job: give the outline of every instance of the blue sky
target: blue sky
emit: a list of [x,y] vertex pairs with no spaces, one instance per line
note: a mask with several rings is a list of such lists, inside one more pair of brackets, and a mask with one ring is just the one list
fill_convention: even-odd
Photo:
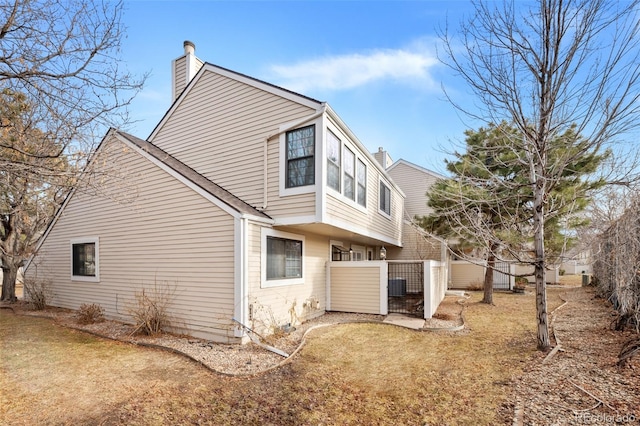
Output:
[[383,146],[395,160],[401,158],[442,173],[445,151],[454,149],[452,145],[463,140],[463,131],[469,127],[444,98],[442,83],[455,95],[464,97],[464,87],[456,88],[448,70],[437,59],[437,29],[447,23],[456,26],[463,14],[471,13],[471,4],[467,1],[252,1],[160,1],[126,0],[124,18],[127,38],[123,42],[122,58],[133,73],[152,72],[145,87],[131,105],[131,117],[139,121],[129,130],[137,136],[146,138],[171,104],[171,61],[183,54],[183,40],[190,40],[196,44],[196,55],[202,60],[246,74],[329,103],[371,152]]

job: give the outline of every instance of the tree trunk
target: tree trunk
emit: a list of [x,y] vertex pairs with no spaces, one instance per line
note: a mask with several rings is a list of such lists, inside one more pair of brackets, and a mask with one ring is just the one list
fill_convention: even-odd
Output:
[[487,258],[487,266],[484,279],[484,296],[481,302],[488,304],[493,304],[493,283],[494,271],[496,256],[491,251]]
[[14,302],[18,300],[15,293],[15,287],[17,275],[19,267],[18,267],[10,263],[7,266],[3,265],[2,268],[3,275],[2,284],[2,293],[0,299],[2,301]]
[[544,195],[545,191],[544,184],[541,173],[537,173],[537,179],[534,179],[534,209],[533,213],[534,233],[534,250],[535,258],[534,271],[536,286],[536,302],[537,324],[537,346],[539,350],[547,351],[551,346],[549,335],[546,292],[545,269],[546,262],[545,257],[544,234]]

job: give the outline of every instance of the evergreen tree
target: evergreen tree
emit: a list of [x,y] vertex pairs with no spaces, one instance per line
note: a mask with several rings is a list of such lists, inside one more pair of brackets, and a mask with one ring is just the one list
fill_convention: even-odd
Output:
[[74,174],[65,156],[60,156],[61,144],[54,136],[33,126],[31,106],[24,95],[6,89],[0,92],[0,258],[3,275],[1,300],[15,301],[15,284],[18,270],[32,253],[39,238],[56,211],[73,180]]
[[[474,131],[466,131],[466,150],[463,154],[455,153],[455,160],[447,162],[447,168],[453,177],[439,181],[427,192],[428,204],[434,211],[431,215],[421,219],[421,225],[430,232],[456,241],[459,256],[471,258],[470,251],[480,251],[485,258],[487,266],[484,282],[484,303],[493,303],[492,293],[494,268],[497,261],[515,262],[534,265],[533,248],[533,218],[534,194],[529,179],[529,166],[522,135],[515,127],[504,122]],[[547,190],[545,197],[548,210],[545,219],[545,243],[548,263],[553,264],[558,262],[560,255],[572,245],[571,231],[587,223],[580,215],[588,205],[591,192],[605,184],[601,178],[590,178],[609,153],[589,152],[582,147],[589,142],[579,136],[573,126],[551,140],[548,163],[550,168],[567,156],[574,158],[573,166],[564,168],[558,179],[546,186]]]

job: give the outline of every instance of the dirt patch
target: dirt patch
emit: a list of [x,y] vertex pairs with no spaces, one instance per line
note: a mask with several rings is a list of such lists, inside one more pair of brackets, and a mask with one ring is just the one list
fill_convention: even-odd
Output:
[[450,330],[454,330],[464,326],[464,309],[469,298],[468,294],[465,296],[446,296],[441,302],[433,316],[425,321],[425,329],[432,330],[442,329],[443,331]]

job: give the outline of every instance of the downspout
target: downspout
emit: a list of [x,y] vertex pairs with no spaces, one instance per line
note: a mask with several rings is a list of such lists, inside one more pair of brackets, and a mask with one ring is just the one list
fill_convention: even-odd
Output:
[[[249,319],[249,297],[248,256],[248,246],[249,220],[245,217],[240,217],[235,219],[235,243],[236,247],[235,254],[236,258],[235,261],[234,274],[236,275],[234,295],[234,306],[233,319],[237,319],[243,323],[247,323]],[[244,328],[234,328],[234,336],[243,339],[247,338]]]
[[276,132],[271,134],[264,139],[263,150],[263,204],[261,208],[262,211],[266,210],[268,203],[268,161],[267,156],[268,146],[268,141],[274,137],[279,135],[285,132],[296,128],[308,122],[317,118],[325,113],[327,108],[327,104],[323,102],[320,109],[310,116],[299,120],[286,127],[280,129]]

